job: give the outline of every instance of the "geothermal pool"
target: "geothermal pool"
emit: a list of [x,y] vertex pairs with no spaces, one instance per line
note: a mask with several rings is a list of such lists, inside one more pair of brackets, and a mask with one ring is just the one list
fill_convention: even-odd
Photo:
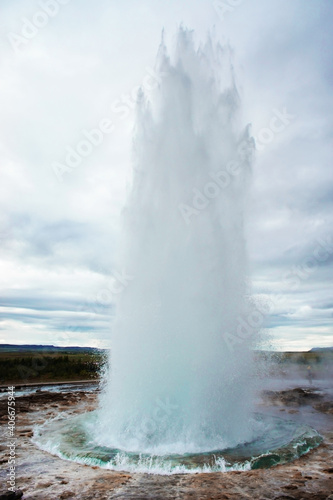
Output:
[[225,472],[233,470],[239,471],[270,467],[279,464],[284,464],[298,458],[322,442],[322,437],[308,425],[301,425],[292,420],[258,414],[254,418],[257,429],[257,436],[250,442],[241,444],[233,448],[218,449],[197,453],[169,454],[165,451],[159,454],[155,452],[143,453],[139,450],[128,451],[102,446],[92,440],[92,430],[98,422],[98,415],[95,411],[90,413],[64,419],[56,418],[35,429],[34,442],[42,449],[65,459],[88,465],[119,471],[165,474],[194,473],[205,472]]

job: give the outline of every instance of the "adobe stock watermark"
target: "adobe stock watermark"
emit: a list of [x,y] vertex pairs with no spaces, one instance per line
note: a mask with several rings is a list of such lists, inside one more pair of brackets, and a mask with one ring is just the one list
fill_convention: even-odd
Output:
[[308,279],[318,268],[321,263],[326,262],[333,253],[333,242],[331,237],[327,236],[326,238],[318,238],[316,247],[312,253],[310,257],[307,257],[301,261],[301,263],[292,267],[288,272],[283,275],[283,282],[290,287],[291,290],[295,290],[299,288],[299,287],[303,281]]
[[228,162],[224,168],[217,172],[209,173],[210,181],[205,184],[201,191],[197,188],[192,188],[193,196],[191,204],[179,203],[178,208],[183,219],[186,224],[189,225],[193,216],[197,216],[200,212],[204,210],[209,206],[213,199],[217,198],[230,184],[234,178],[238,176],[242,171],[245,163],[251,161],[254,150],[254,142],[253,138],[249,136],[241,142],[237,148],[237,158]]
[[268,126],[261,128],[256,136],[247,138],[241,142],[237,149],[237,159],[230,161],[222,170],[209,174],[211,180],[205,184],[201,190],[197,188],[192,188],[193,196],[191,205],[183,203],[179,204],[178,208],[184,221],[188,225],[191,221],[193,216],[197,216],[211,204],[212,200],[218,197],[243,170],[244,162],[250,161],[251,157],[255,150],[261,151],[269,144],[273,141],[276,135],[282,133],[296,117],[296,115],[289,114],[284,106],[281,111],[277,109],[273,109],[273,115],[270,120]]
[[8,417],[7,433],[8,441],[6,448],[7,448],[8,458],[7,489],[11,492],[15,492],[16,488],[16,442],[15,431],[16,421],[15,398],[15,386],[11,386],[7,388],[8,397],[7,395]]
[[267,127],[262,127],[254,138],[256,146],[256,150],[260,151],[264,150],[267,145],[273,142],[277,134],[282,133],[290,124],[290,123],[296,119],[296,115],[290,114],[287,110],[285,106],[281,111],[277,109],[273,109],[273,115],[271,118]]
[[[116,296],[122,293],[129,285],[134,278],[134,276],[128,274],[126,271],[122,270],[121,272],[116,271],[109,277],[109,281],[106,286],[100,289],[92,298],[92,300],[87,300],[77,308],[77,312],[82,313],[91,313],[93,316],[93,320],[97,319],[101,312],[101,309],[112,304]],[[62,342],[72,340],[72,335],[81,331],[80,325],[68,325],[65,332],[63,332],[57,336],[57,340]]]
[[233,352],[237,347],[240,344],[246,339],[248,339],[255,335],[259,329],[263,326],[266,315],[270,312],[270,308],[265,303],[264,305],[260,304],[255,306],[252,310],[245,315],[237,317],[237,324],[235,332],[225,332],[223,335],[224,340],[230,352]]
[[60,11],[62,6],[67,4],[72,0],[41,0],[39,3],[40,9],[34,13],[31,19],[24,17],[21,18],[22,24],[20,34],[12,32],[7,33],[8,40],[15,53],[22,53],[22,49],[34,38],[36,37],[40,30],[46,27],[51,18],[55,18]]
[[178,409],[178,405],[171,402],[170,398],[166,397],[162,399],[157,398],[155,402],[155,406],[150,416],[143,419],[138,427],[138,434],[139,438],[144,439],[148,438],[152,436],[157,432],[158,428],[164,425],[164,428],[175,414]]
[[91,155],[95,148],[99,146],[103,143],[105,135],[111,134],[114,129],[114,125],[111,120],[107,118],[103,118],[99,123],[97,127],[90,130],[85,129],[81,131],[83,138],[74,147],[70,146],[67,146],[64,160],[63,162],[52,162],[52,168],[57,178],[61,182],[63,182],[63,177],[65,173],[71,172],[81,164],[84,158],[86,158]]
[[229,186],[233,178],[239,175],[242,169],[241,166],[241,162],[235,161],[229,161],[225,168],[217,172],[209,174],[211,181],[207,182],[201,191],[197,188],[192,189],[193,194],[192,203],[191,205],[183,203],[179,204],[178,208],[185,223],[189,225],[192,217],[197,215],[208,207],[213,199],[217,198],[222,192],[225,189]]
[[116,271],[111,277],[108,286],[102,289],[97,293],[95,301],[96,304],[107,305],[111,305],[115,295],[121,294],[134,278],[134,276],[130,275],[125,271],[119,272]]
[[213,7],[218,16],[221,21],[224,21],[226,15],[234,12],[240,5],[244,3],[244,0],[214,0],[213,3]]
[[151,91],[155,90],[162,81],[162,79],[168,74],[160,70],[158,71],[155,69],[146,66],[146,74],[142,80],[142,84],[134,87],[129,94],[121,94],[121,96],[112,102],[111,107],[111,111],[116,115],[118,115],[121,120],[127,119],[135,109],[137,102],[137,96],[140,89],[143,89],[147,91]]
[[[238,318],[236,328],[234,332],[225,332],[223,336],[226,344],[230,352],[233,352],[244,340],[253,336],[257,333],[259,329],[263,327],[266,316],[279,306],[280,307],[287,302],[286,294],[281,294],[276,295],[273,302],[272,298],[262,304],[256,304],[248,314]],[[333,239],[329,236],[325,238],[318,238],[317,243],[311,255],[303,259],[299,264],[294,266],[287,272],[282,275],[282,284],[287,286],[290,290],[294,291],[298,289],[304,281],[306,281],[318,268],[324,262],[326,262],[333,253]]]
[[117,119],[124,120],[128,118],[135,109],[137,101],[137,95],[140,89],[151,91],[158,87],[166,73],[161,71],[159,72],[151,68],[147,67],[146,72],[141,85],[135,86],[129,94],[123,94],[111,103],[112,117],[105,117],[93,128],[89,130],[85,129],[81,130],[81,140],[74,146],[67,146],[63,162],[56,161],[52,163],[52,168],[55,175],[59,182],[63,182],[64,175],[72,172],[104,142],[105,137],[111,134],[115,129],[115,123]]

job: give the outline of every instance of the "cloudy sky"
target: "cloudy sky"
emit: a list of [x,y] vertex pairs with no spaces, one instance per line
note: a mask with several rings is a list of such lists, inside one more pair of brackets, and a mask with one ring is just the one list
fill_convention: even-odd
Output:
[[[0,343],[104,346],[108,337],[114,312],[112,290],[120,290],[124,278],[114,275],[114,252],[119,232],[119,218],[131,178],[131,137],[134,121],[133,110],[138,87],[146,87],[157,78],[153,71],[156,52],[164,29],[167,43],[171,46],[179,23],[194,29],[198,43],[213,29],[218,40],[230,43],[234,50],[244,109],[244,120],[251,123],[257,146],[257,159],[254,167],[252,193],[249,201],[247,234],[254,294],[270,306],[265,326],[273,347],[280,350],[299,350],[332,345],[333,294],[331,285],[333,245],[332,216],[333,190],[332,148],[333,130],[333,30],[333,4],[331,0],[171,0],[101,0],[94,2],[82,0],[1,0],[0,9],[0,240]],[[79,157],[72,152],[93,128],[104,130],[93,137],[96,144]]]

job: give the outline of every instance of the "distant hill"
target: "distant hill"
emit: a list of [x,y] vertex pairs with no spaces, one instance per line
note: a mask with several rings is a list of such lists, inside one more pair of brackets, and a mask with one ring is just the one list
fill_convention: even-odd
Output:
[[317,347],[313,348],[308,352],[322,352],[333,351],[333,346],[331,347]]
[[91,347],[85,347],[71,346],[61,347],[50,345],[30,345],[0,344],[0,352],[28,352],[32,351],[36,352],[45,352],[70,353],[68,352],[77,353],[93,353],[97,351],[104,352],[106,349],[95,348]]

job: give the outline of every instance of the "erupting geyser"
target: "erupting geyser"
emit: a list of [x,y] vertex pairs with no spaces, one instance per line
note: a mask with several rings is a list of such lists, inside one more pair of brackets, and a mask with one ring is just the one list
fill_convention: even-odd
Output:
[[64,458],[114,469],[166,473],[227,470],[266,467],[294,459],[320,443],[321,437],[311,428],[277,418],[260,416],[253,413],[255,381],[253,351],[258,339],[248,297],[246,248],[243,224],[254,143],[239,117],[240,100],[234,78],[230,49],[209,42],[195,50],[191,32],[180,28],[175,55],[171,60],[162,42],[157,59],[156,70],[160,76],[159,88],[149,90],[149,101],[142,91],[138,95],[133,186],[124,215],[124,233],[119,252],[118,268],[131,278],[119,297],[111,339],[110,369],[98,410],[69,419],[57,419],[36,429],[34,439],[39,446]]
[[174,60],[170,58],[162,41],[157,57],[156,70],[160,76],[160,84],[148,101],[143,92],[139,92],[134,150],[134,177],[132,191],[125,210],[124,237],[119,258],[119,268],[133,278],[120,296],[111,338],[111,367],[107,390],[102,397],[98,431],[100,442],[130,451],[185,453],[224,448],[250,439],[252,433],[250,416],[252,399],[252,349],[255,339],[253,335],[239,342],[235,351],[231,340],[246,309],[247,277],[246,248],[243,227],[244,207],[254,145],[239,118],[240,99],[235,82],[229,49],[213,44],[211,40],[196,50],[190,32],[180,28]]

